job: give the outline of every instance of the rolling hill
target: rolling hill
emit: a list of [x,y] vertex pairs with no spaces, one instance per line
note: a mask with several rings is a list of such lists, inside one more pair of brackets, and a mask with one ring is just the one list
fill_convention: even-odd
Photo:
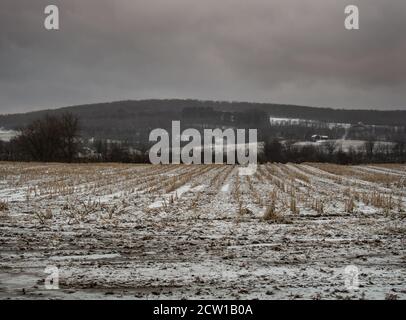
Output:
[[172,99],[174,100],[146,100],[122,101],[73,106],[50,110],[46,110],[17,114],[0,115],[0,128],[15,130],[25,126],[32,121],[48,114],[60,114],[66,112],[71,112],[80,118],[82,132],[83,136],[132,140],[135,136],[141,139],[153,128],[168,128],[171,120],[181,120],[185,125],[202,126],[206,124],[221,126],[261,127],[268,123],[269,116],[289,118],[296,118],[326,122],[335,122],[355,124],[361,122],[367,125],[406,126],[406,110],[400,111],[355,110],[320,108],[303,106],[262,103],[211,101]]

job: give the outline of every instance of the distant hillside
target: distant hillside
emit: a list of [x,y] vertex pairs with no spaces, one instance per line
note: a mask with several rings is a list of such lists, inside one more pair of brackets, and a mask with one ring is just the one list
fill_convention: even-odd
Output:
[[137,101],[123,101],[66,107],[54,110],[46,110],[21,114],[0,115],[0,127],[7,129],[17,129],[26,125],[30,122],[47,114],[59,114],[65,112],[72,112],[80,118],[83,135],[91,137],[126,139],[136,136],[143,136],[151,129],[161,127],[168,128],[171,120],[181,120],[183,124],[204,126],[207,122],[212,125],[237,126],[263,125],[268,122],[269,116],[315,120],[326,122],[358,123],[394,126],[406,126],[406,111],[345,110],[301,106],[260,103],[234,102],[201,101],[195,100],[139,100]]

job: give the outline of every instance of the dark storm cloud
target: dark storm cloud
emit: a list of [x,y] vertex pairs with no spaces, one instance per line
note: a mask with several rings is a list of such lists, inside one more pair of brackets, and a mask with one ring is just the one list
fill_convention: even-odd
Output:
[[[276,102],[335,107],[360,107],[389,108],[406,106],[406,77],[406,2],[402,0],[353,0],[349,1],[329,0],[207,0],[203,1],[187,0],[61,0],[57,1],[29,0],[2,0],[0,6],[0,112],[15,112],[92,102],[144,98],[190,98]],[[43,26],[45,6],[52,3],[59,5],[61,31],[46,31]],[[355,3],[360,9],[360,31],[348,31],[344,29],[344,6]]]

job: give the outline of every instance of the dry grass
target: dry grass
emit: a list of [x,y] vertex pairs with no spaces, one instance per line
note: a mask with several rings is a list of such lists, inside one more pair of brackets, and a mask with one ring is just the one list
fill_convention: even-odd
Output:
[[279,177],[278,176],[279,172],[276,166],[268,164],[269,165],[264,166],[264,170],[263,171],[261,167],[261,172],[270,183],[276,186],[283,192],[285,192],[285,182]]
[[65,214],[69,219],[70,221],[73,220],[77,222],[85,221],[86,218],[93,213],[94,213],[102,209],[102,205],[98,202],[90,199],[87,201],[79,201],[76,203],[66,203],[63,208],[65,210]]
[[200,166],[196,165],[192,171],[185,172],[185,173],[178,176],[173,177],[169,181],[164,188],[166,193],[168,193],[172,192],[185,185],[189,182],[194,178],[200,176],[213,169],[213,166]]
[[281,214],[276,211],[276,207],[274,203],[272,201],[271,204],[267,206],[265,211],[262,217],[262,220],[267,222],[285,224],[290,223],[292,222],[281,215]]
[[323,214],[324,212],[324,205],[323,201],[319,199],[315,199],[312,204],[312,209],[316,211],[319,214]]
[[202,192],[197,192],[196,196],[192,201],[189,207],[189,210],[192,210],[195,215],[197,212],[198,207],[201,196],[202,196]]
[[262,206],[262,200],[257,189],[255,188],[251,179],[249,176],[246,177],[248,185],[250,192],[254,199],[256,204],[260,206]]
[[[306,175],[299,172],[286,166],[280,165],[279,164],[279,168],[284,171],[291,180],[295,180],[302,181],[307,184],[309,184],[311,183],[311,179],[307,176]],[[293,164],[288,164],[296,168],[298,168],[297,166]]]
[[[354,177],[358,179],[376,184],[383,185],[388,188],[394,186],[400,188],[406,187],[406,180],[404,176],[394,174],[375,172],[370,172],[359,170],[358,166],[345,166],[333,164],[319,163],[315,164],[310,164],[313,166],[334,175],[338,176],[337,179],[341,176]],[[341,183],[341,180],[336,182]]]
[[356,209],[356,205],[353,197],[351,197],[345,201],[345,212],[350,213],[354,213],[355,207]]
[[401,197],[399,196],[397,201],[397,205],[398,211],[399,213],[403,213],[404,211],[403,202]]
[[297,206],[297,202],[295,194],[294,196],[293,194],[290,200],[290,209],[291,213],[296,215],[300,213],[300,211],[298,207]]
[[9,206],[7,202],[2,200],[0,200],[0,212],[8,211],[9,210]]
[[[397,171],[372,171],[376,169],[365,166],[344,166],[329,164],[284,165],[278,164],[259,165],[255,175],[242,177],[236,175],[236,166],[202,165],[172,165],[152,166],[148,165],[82,164],[63,165],[59,164],[37,164],[3,163],[0,167],[0,175],[4,180],[8,190],[0,196],[7,199],[12,195],[10,189],[22,194],[30,211],[37,207],[41,208],[41,201],[53,200],[57,202],[56,209],[62,203],[66,203],[60,214],[71,222],[85,222],[99,218],[113,220],[129,207],[146,211],[151,203],[164,200],[164,210],[180,210],[179,206],[194,212],[210,205],[218,194],[225,195],[220,189],[225,183],[229,184],[232,196],[231,200],[239,216],[245,216],[247,206],[256,214],[260,213],[267,205],[282,214],[295,215],[307,210],[321,214],[354,212],[368,206],[376,212],[383,212],[387,214],[401,213],[405,211],[405,189],[406,165],[380,165],[379,167],[392,168]],[[192,190],[181,196],[176,192],[178,188],[186,185],[195,186],[204,185],[204,192],[200,189]],[[112,204],[123,202],[115,207],[109,204],[102,205],[98,202],[102,197],[110,195]],[[0,200],[0,211],[9,211],[9,203]],[[48,221],[46,212],[38,213],[40,221]],[[53,212],[59,216],[59,209]],[[93,199],[90,202],[82,199]]]
[[353,170],[349,166],[345,166],[327,163],[319,163],[315,164],[309,164],[317,168],[332,174],[340,176],[347,175],[351,175],[353,174]]
[[240,216],[243,214],[242,209],[243,211],[243,205],[241,197],[240,188],[240,179],[239,175],[235,175],[234,189],[232,192],[233,197],[237,204],[238,208],[238,216]]
[[34,213],[36,217],[39,221],[41,224],[45,224],[45,223],[53,218],[53,213],[51,209],[47,209],[45,210],[36,210]]
[[272,220],[272,221],[276,221],[280,220],[281,217],[280,216],[276,211],[276,207],[274,202],[272,201],[270,205],[268,205],[265,211],[263,216],[263,220],[267,221]]
[[[383,194],[379,192],[375,191],[371,193],[370,194],[370,198],[366,201],[375,207],[380,208],[382,208],[386,210],[391,210],[395,208],[395,202],[392,195],[390,194]],[[399,204],[399,201],[398,204],[402,205],[401,200]]]

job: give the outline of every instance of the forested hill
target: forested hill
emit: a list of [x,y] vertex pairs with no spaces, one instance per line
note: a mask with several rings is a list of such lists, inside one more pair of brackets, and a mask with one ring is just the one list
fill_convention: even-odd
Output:
[[[136,129],[144,129],[161,127],[167,127],[168,121],[187,119],[189,123],[201,123],[207,121],[212,124],[214,118],[219,125],[224,119],[224,125],[229,125],[226,119],[238,117],[240,121],[254,117],[265,117],[272,116],[276,117],[308,119],[329,122],[356,123],[361,122],[366,124],[406,126],[406,110],[401,111],[351,110],[308,107],[304,106],[240,102],[228,102],[189,100],[139,100],[135,101],[123,101],[74,106],[51,110],[46,110],[21,114],[0,115],[0,127],[7,129],[19,129],[33,120],[41,117],[47,113],[58,114],[65,112],[72,112],[80,118],[82,129],[88,135],[96,134],[101,131],[106,131],[112,133],[126,132]],[[268,119],[261,119],[262,122]]]

